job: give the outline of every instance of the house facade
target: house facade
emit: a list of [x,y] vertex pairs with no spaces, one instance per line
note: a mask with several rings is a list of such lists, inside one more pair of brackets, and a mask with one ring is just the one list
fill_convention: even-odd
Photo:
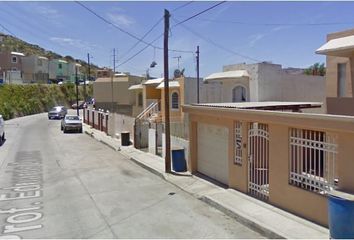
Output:
[[209,104],[183,106],[183,110],[189,115],[189,149],[188,170],[194,173],[198,172],[216,180],[228,187],[235,189],[300,216],[322,225],[328,226],[328,202],[326,194],[333,189],[354,193],[354,178],[352,172],[354,168],[354,163],[351,159],[354,153],[352,145],[354,138],[354,119],[343,116],[288,112],[242,109],[235,108],[232,104],[225,103],[221,105]]
[[3,51],[1,52],[0,53],[0,77],[3,81],[4,83],[17,84],[22,84],[23,71],[22,70],[22,59],[25,55],[23,53],[7,51]]
[[23,82],[26,83],[48,83],[49,77],[49,62],[48,58],[40,56],[34,55],[29,55],[31,56],[26,56],[22,58],[23,72]]
[[84,76],[81,71],[82,67],[80,64],[73,62],[69,62],[68,65],[68,82],[73,83],[77,82],[76,81],[76,70],[77,72],[78,81],[82,81],[84,80]]
[[[204,82],[208,84],[213,83],[213,87],[206,88],[203,92],[205,98],[205,102],[251,102],[274,101],[303,101],[324,102],[325,96],[325,79],[321,76],[313,76],[305,75],[301,69],[283,69],[281,65],[264,62],[253,64],[240,64],[228,65],[223,67],[223,72],[213,73],[205,78]],[[326,109],[322,108],[318,110],[310,110],[317,112],[324,113]]]
[[354,116],[354,40],[354,29],[327,34],[327,42],[316,51],[317,54],[326,55],[326,97],[327,113],[332,114],[349,115]]
[[49,62],[49,79],[53,82],[66,82],[70,79],[68,73],[68,62],[64,60],[58,59],[51,59]]
[[104,109],[107,110],[122,114],[125,114],[131,116],[133,115],[133,106],[135,106],[137,101],[136,95],[131,91],[128,90],[130,86],[140,84],[144,77],[121,73],[111,77],[107,78],[97,78],[93,85],[93,96],[96,102],[96,108]]

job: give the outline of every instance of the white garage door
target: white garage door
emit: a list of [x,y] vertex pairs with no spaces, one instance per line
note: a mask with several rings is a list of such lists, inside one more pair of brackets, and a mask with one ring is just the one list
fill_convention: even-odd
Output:
[[198,172],[208,176],[220,182],[228,185],[228,134],[228,130],[227,128],[214,125],[204,124],[199,123],[197,131],[198,137],[197,147],[198,151],[197,153],[198,159]]

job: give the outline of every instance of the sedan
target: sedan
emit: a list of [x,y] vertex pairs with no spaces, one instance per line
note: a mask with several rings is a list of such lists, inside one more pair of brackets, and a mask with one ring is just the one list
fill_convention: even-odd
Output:
[[48,113],[48,119],[60,119],[64,118],[67,113],[67,109],[63,106],[55,106],[57,107],[53,107]]
[[82,133],[82,122],[79,116],[73,115],[66,115],[64,119],[61,122],[61,130],[65,133],[67,133],[69,131],[73,131],[77,132]]

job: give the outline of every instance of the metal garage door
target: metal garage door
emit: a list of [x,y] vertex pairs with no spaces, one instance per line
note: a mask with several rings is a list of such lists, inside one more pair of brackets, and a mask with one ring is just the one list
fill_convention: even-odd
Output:
[[199,172],[220,182],[228,185],[228,134],[228,130],[227,128],[214,125],[204,124],[198,124],[197,132],[198,136],[197,148],[198,150],[197,154],[198,158],[198,172]]

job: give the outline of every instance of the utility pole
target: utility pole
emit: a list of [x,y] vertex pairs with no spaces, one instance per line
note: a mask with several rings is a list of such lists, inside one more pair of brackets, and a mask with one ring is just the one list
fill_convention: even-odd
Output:
[[78,97],[79,99],[78,92],[78,82],[79,84],[78,79],[77,65],[75,63],[75,75],[76,91],[76,96],[77,112],[77,116],[79,116],[79,102]]
[[111,75],[111,112],[113,112],[114,108],[114,91],[113,87],[114,87],[113,81],[115,76],[116,68],[115,69],[116,60],[116,56],[115,47],[113,50],[113,73]]
[[169,100],[169,74],[168,53],[168,41],[169,25],[169,21],[170,15],[169,11],[165,9],[164,16],[164,90],[165,112],[165,142],[166,146],[165,147],[166,151],[165,156],[165,172],[170,174],[171,170],[171,151],[170,146],[171,148],[170,139],[170,121]]
[[[87,56],[88,60],[88,80],[90,80],[90,55],[88,52]],[[84,100],[86,103],[87,99],[86,84],[86,79],[84,82]]]
[[196,56],[197,72],[197,103],[199,104],[200,99],[199,98],[199,80],[200,82],[199,77],[199,46],[197,46]]

